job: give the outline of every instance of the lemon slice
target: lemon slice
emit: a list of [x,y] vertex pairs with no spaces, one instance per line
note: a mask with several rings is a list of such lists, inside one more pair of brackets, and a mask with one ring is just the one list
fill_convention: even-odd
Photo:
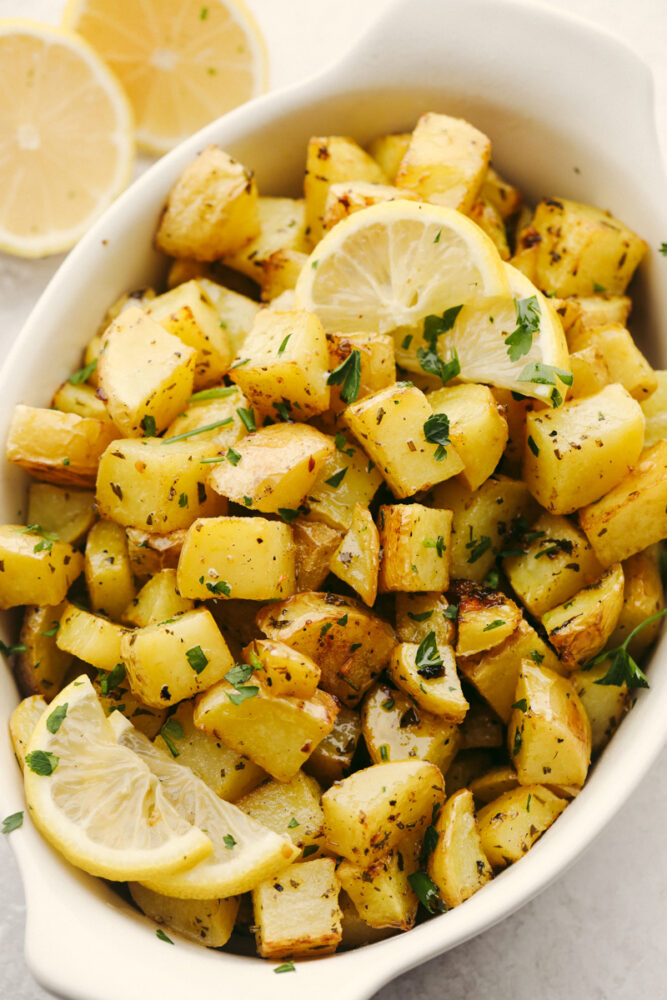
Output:
[[303,268],[296,287],[296,306],[316,313],[327,332],[373,331],[388,334],[399,328],[415,329],[426,315],[441,313],[448,308],[481,298],[509,295],[509,288],[502,262],[492,241],[474,222],[455,210],[426,203],[397,200],[378,204],[350,215],[324,236]]
[[[561,321],[548,299],[519,270],[504,262],[511,293],[511,298],[502,297],[475,304],[465,304],[457,316],[451,331],[438,338],[438,352],[443,359],[451,358],[453,348],[458,356],[461,380],[485,383],[545,401],[556,402],[564,397],[572,380],[568,371],[569,355]],[[525,331],[514,335],[519,325],[519,309],[527,316]]]
[[127,92],[136,116],[138,143],[154,152],[164,153],[187,136],[224,113],[265,90],[267,83],[267,61],[262,37],[250,13],[238,0],[70,0],[64,14],[64,23],[84,36],[119,77]]
[[248,891],[264,880],[276,874],[290,864],[300,853],[288,837],[279,835],[251,818],[234,805],[223,800],[187,767],[179,764],[155,746],[126,719],[119,713],[113,713],[110,722],[120,744],[129,748],[143,760],[159,780],[164,793],[182,816],[202,829],[210,836],[214,844],[214,853],[190,870],[168,875],[157,875],[141,881],[147,888],[167,896],[188,899],[210,899],[227,897]]
[[132,111],[117,79],[88,44],[70,32],[18,19],[0,20],[0,249],[19,256],[39,257],[69,249],[128,182],[134,156]]
[[211,852],[214,846],[208,836],[185,820],[171,804],[147,765],[127,748],[118,745],[89,678],[83,674],[60,692],[40,718],[29,741],[24,774],[26,801],[33,820],[45,837],[72,863],[90,873],[114,880],[139,880],[191,867]]

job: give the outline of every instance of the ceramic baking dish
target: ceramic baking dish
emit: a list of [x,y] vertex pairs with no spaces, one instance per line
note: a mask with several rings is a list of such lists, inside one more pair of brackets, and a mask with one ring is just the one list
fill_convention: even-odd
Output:
[[[633,330],[656,367],[667,364],[667,286],[664,261],[654,252],[667,235],[665,180],[653,118],[652,82],[647,67],[619,42],[578,21],[528,3],[489,0],[399,0],[338,64],[298,86],[263,97],[225,116],[164,157],[113,205],[64,262],[22,330],[0,374],[0,434],[3,438],[15,403],[47,405],[53,387],[79,365],[81,349],[110,303],[122,292],[155,281],[163,265],[150,244],[166,193],[180,172],[206,143],[217,143],[255,170],[261,193],[298,194],[301,188],[305,146],[310,134],[350,134],[363,143],[378,133],[410,129],[421,111],[436,110],[467,118],[492,138],[495,165],[533,200],[552,194],[605,206],[647,239],[652,251],[637,280]],[[279,1000],[364,1000],[393,977],[483,931],[531,899],[575,860],[630,795],[657,756],[667,733],[667,644],[663,639],[648,670],[652,689],[642,692],[580,794],[531,852],[463,905],[404,934],[356,951],[299,964],[297,974],[275,976],[274,963],[201,949],[180,939],[173,948],[156,939],[154,925],[125,904],[102,882],[73,869],[49,848],[28,821],[11,838],[23,877],[27,902],[26,960],[37,979],[56,994],[79,1000],[182,1000],[184,994]],[[6,722],[18,696],[8,670],[0,671],[0,800],[3,816],[23,808],[21,779],[9,745]],[[24,504],[25,479],[18,469],[5,467],[0,494],[1,519],[14,521]],[[9,641],[13,622],[7,617],[4,638]]]

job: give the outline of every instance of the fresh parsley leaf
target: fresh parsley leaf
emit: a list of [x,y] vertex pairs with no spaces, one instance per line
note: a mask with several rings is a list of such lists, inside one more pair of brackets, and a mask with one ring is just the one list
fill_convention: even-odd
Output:
[[527,382],[535,384],[556,385],[556,375],[566,385],[571,386],[573,383],[573,374],[566,370],[553,366],[539,362],[526,364],[516,379],[520,382]]
[[225,679],[235,687],[243,686],[250,678],[253,674],[254,668],[251,664],[237,663],[225,674]]
[[[274,402],[273,406],[282,422],[291,422],[291,403],[286,399],[284,397],[282,401]],[[266,427],[266,421],[264,425]]]
[[278,349],[278,356],[282,355],[284,352],[291,336],[291,334],[287,334],[281,343]]
[[351,447],[347,447],[348,443],[345,434],[339,432],[335,434],[334,442],[337,450],[351,457],[355,455],[355,449]]
[[156,935],[158,939],[162,941],[173,945],[174,943],[172,939],[168,937],[168,936],[160,927],[156,931]]
[[537,650],[531,650],[529,655],[534,662],[538,664],[542,663],[544,659],[544,655]]
[[24,814],[22,810],[6,817],[2,821],[2,834],[8,834],[21,827],[23,823],[23,818]]
[[475,562],[491,548],[492,543],[490,537],[482,534],[479,539],[474,539],[472,535],[472,526],[470,526],[470,534],[469,541],[465,544],[470,553],[467,560],[470,565]]
[[336,488],[340,485],[346,474],[348,467],[346,466],[324,481],[325,483],[335,488]]
[[340,395],[342,400],[347,404],[351,404],[358,398],[361,382],[361,352],[356,348],[328,375],[327,384],[341,386]]
[[241,454],[236,450],[230,446],[227,451],[226,456],[227,460],[234,466],[238,465],[242,458]]
[[61,725],[67,714],[68,707],[68,703],[63,703],[55,708],[48,717],[46,723],[46,727],[49,732],[53,734],[57,733]]
[[179,507],[183,508],[187,507],[189,502],[187,494],[183,492],[179,496],[178,501]]
[[199,644],[195,646],[190,648],[186,652],[186,657],[189,664],[196,674],[200,674],[206,667],[209,661]]
[[236,846],[237,842],[231,834],[228,834],[223,837],[223,841],[226,849],[231,850]]
[[450,439],[449,435],[450,427],[449,419],[445,413],[437,413],[430,416],[425,422],[423,426],[423,430],[426,440],[437,445],[434,455],[435,461],[442,461],[446,456],[446,446],[450,444]]
[[390,711],[394,706],[395,703],[393,698],[390,697],[386,699],[381,703],[381,708],[386,711]]
[[443,612],[444,617],[449,620],[456,621],[458,617],[458,605],[453,604],[449,604]]
[[407,615],[412,621],[419,623],[423,622],[427,620],[432,617],[433,611],[431,610],[420,613],[416,613],[408,612]]
[[439,835],[436,828],[433,824],[429,824],[426,828],[423,840],[422,853],[422,858],[425,860],[435,849],[439,839]]
[[98,681],[101,693],[105,696],[112,690],[120,685],[125,680],[126,674],[126,668],[124,663],[120,662],[113,667],[108,673],[101,669],[98,669]]
[[517,319],[517,325],[515,329],[505,340],[508,355],[511,362],[516,363],[523,356],[529,353],[533,343],[533,334],[539,329],[540,319],[540,307],[536,295],[525,299],[514,300]]
[[299,509],[283,508],[278,508],[278,512],[283,519],[287,524],[292,524],[299,515]]
[[659,246],[658,252],[664,256],[667,256],[667,242],[662,242],[660,248]]
[[259,692],[259,688],[256,686],[242,686],[237,688],[234,693],[228,693],[228,699],[235,705],[239,705],[244,701],[256,696]]
[[584,669],[590,669],[593,665],[611,657],[611,662],[608,672],[602,677],[594,682],[599,685],[609,685],[620,686],[625,683],[629,688],[649,687],[648,679],[629,652],[628,647],[631,641],[642,629],[667,614],[667,607],[644,620],[631,631],[621,645],[609,651],[604,651],[589,662]]
[[596,281],[593,281],[593,291],[596,293],[603,293],[606,291],[606,287],[600,284]]
[[26,652],[27,648],[25,644],[21,644],[7,645],[0,640],[0,652],[6,657],[14,654]]
[[444,676],[445,671],[444,664],[437,647],[435,632],[430,630],[417,648],[415,660],[418,674],[427,679],[432,679]]
[[145,415],[142,419],[140,424],[145,436],[148,437],[156,437],[156,422],[154,417],[150,415]]
[[438,910],[443,911],[447,908],[440,898],[437,888],[427,873],[423,871],[416,871],[408,876],[408,882],[422,904],[429,914],[433,914]]
[[519,752],[521,748],[522,742],[522,735],[521,731],[518,726],[515,731],[512,752],[512,756],[516,756]]
[[494,590],[499,589],[500,579],[499,569],[493,567],[486,575],[484,579],[484,586]]
[[295,972],[296,968],[293,961],[288,961],[274,968],[274,973],[279,973]]
[[230,596],[231,592],[231,587],[225,580],[220,580],[215,583],[207,582],[206,587],[209,591],[215,595],[221,595]]
[[25,763],[33,773],[42,776],[49,776],[54,772],[58,765],[59,761],[59,757],[51,753],[40,750],[36,750],[27,754],[25,758]]
[[80,368],[69,376],[68,381],[72,385],[77,386],[87,381],[96,369],[99,360],[95,358],[88,364]]
[[171,754],[175,758],[179,756],[180,752],[175,745],[173,740],[180,740],[184,739],[184,732],[181,723],[171,716],[160,729],[160,733]]
[[305,846],[304,847],[302,853],[303,860],[304,859],[317,852],[319,846],[315,844],[310,844]]
[[294,817],[293,816],[287,826],[288,829],[292,829],[297,827],[301,825],[300,824],[298,820]]
[[527,699],[523,698],[512,704],[512,709],[517,709],[523,712],[527,712],[528,708]]

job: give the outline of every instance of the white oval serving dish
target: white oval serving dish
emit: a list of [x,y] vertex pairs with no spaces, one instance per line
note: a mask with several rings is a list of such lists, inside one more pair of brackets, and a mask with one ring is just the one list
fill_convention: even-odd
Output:
[[[218,143],[256,171],[260,192],[296,194],[300,190],[306,141],[311,134],[349,133],[362,143],[384,131],[408,130],[423,110],[438,110],[465,117],[493,138],[494,164],[532,199],[555,194],[608,208],[646,238],[653,251],[639,275],[633,327],[655,366],[667,364],[667,285],[655,250],[666,237],[665,177],[654,125],[652,84],[648,68],[621,43],[578,21],[529,4],[502,0],[399,0],[343,60],[316,78],[248,104],[203,130],[156,164],[118,200],[65,261],[33,311],[0,374],[0,435],[3,439],[15,403],[46,405],[54,386],[80,364],[80,351],[109,304],[122,292],[153,281],[162,267],[150,244],[165,195],[182,169],[206,143]],[[300,964],[296,975],[274,975],[274,963],[208,951],[179,939],[173,948],[156,939],[154,925],[122,902],[105,884],[70,867],[48,847],[28,821],[11,839],[24,880],[27,905],[26,959],[34,975],[44,986],[72,1000],[181,1000],[183,993],[272,1000],[364,1000],[395,976],[485,930],[532,898],[576,859],[628,797],[655,759],[667,736],[667,642],[664,638],[649,669],[651,689],[643,692],[595,768],[584,790],[528,855],[460,907],[409,932],[360,950]],[[3,816],[23,808],[22,785],[7,736],[7,719],[18,697],[8,670],[0,670],[0,806]],[[18,470],[5,468],[0,496],[0,518],[14,521],[24,502],[25,478]]]

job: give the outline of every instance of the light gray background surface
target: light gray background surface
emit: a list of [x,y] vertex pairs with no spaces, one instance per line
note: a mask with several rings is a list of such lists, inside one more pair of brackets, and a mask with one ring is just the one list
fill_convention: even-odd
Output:
[[[512,917],[468,943],[406,975],[381,990],[375,1000],[505,1000],[665,1000],[667,996],[667,925],[664,902],[667,886],[665,831],[667,827],[667,754],[664,750],[651,772],[589,851],[554,885]],[[388,0],[248,0],[268,43],[273,88],[304,78],[338,56],[372,21]],[[653,69],[656,85],[656,109],[663,146],[667,157],[667,0],[545,0],[546,5],[579,15],[610,30],[630,44]],[[0,1000],[47,1000],[51,995],[37,985],[26,968],[22,956],[25,915],[21,883],[7,836],[0,839]],[[0,254],[0,359],[62,258],[25,262]],[[63,4],[60,0],[0,0],[0,16],[22,16],[57,24]],[[110,942],[109,960],[121,961]],[[654,195],[664,200],[667,191]]]

